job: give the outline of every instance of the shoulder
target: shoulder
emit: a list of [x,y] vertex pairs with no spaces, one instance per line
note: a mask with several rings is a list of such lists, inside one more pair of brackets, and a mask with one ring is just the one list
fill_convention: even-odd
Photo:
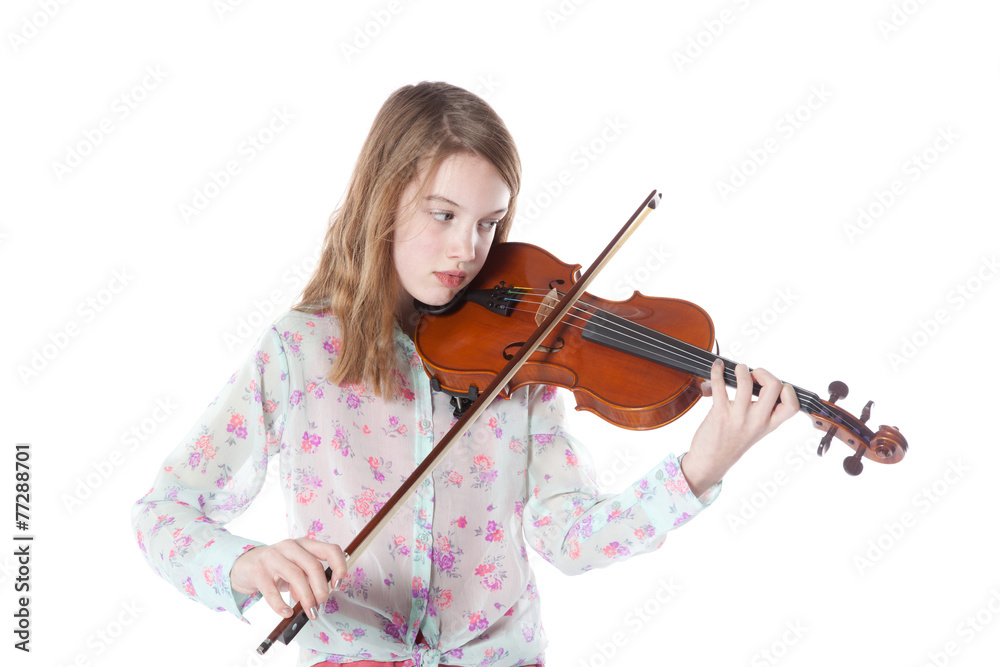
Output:
[[271,331],[287,354],[298,356],[307,350],[315,354],[322,354],[325,350],[325,356],[338,356],[341,343],[341,329],[338,318],[328,313],[316,313],[297,310],[290,310],[278,317],[271,326]]
[[334,334],[339,335],[341,331],[339,321],[334,315],[327,313],[316,313],[297,310],[289,310],[275,320],[271,327],[282,337],[287,333],[293,333],[314,335],[323,334],[329,335]]

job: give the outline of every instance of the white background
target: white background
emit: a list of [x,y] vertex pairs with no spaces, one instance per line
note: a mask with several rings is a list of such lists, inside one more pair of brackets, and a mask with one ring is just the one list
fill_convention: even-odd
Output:
[[[41,665],[291,665],[296,651],[279,645],[260,662],[252,652],[277,617],[258,604],[248,625],[193,604],[161,582],[140,557],[129,523],[130,505],[146,491],[161,460],[178,443],[266,326],[297,297],[375,112],[393,89],[419,80],[445,80],[481,93],[504,118],[519,144],[525,172],[515,239],[535,243],[586,267],[650,189],[663,190],[664,201],[591,291],[622,299],[633,291],[692,300],[712,314],[723,353],[822,394],[830,380],[843,379],[852,391],[840,404],[855,413],[874,399],[871,425],[896,424],[910,441],[911,453],[897,466],[869,463],[858,479],[844,475],[839,441],[822,460],[814,452],[819,435],[803,415],[760,443],[730,472],[717,503],[651,555],[572,579],[538,563],[552,665],[627,665],[646,655],[669,665],[986,665],[1000,652],[1000,582],[993,474],[997,466],[994,337],[998,321],[996,185],[1000,7],[990,2],[687,2],[472,2],[244,3],[5,2],[3,6],[0,240],[3,335],[3,506],[13,506],[14,443],[31,443],[31,654],[12,649],[15,577],[13,509],[1,533],[3,663]],[[705,400],[675,424],[647,434],[623,432],[581,412],[571,426],[589,444],[612,492],[623,488],[667,452],[682,453],[709,405]],[[245,535],[278,540],[283,523],[279,497],[268,489],[237,527]],[[241,168],[222,188],[210,186],[229,160]],[[276,109],[293,117],[278,133],[266,133]],[[184,220],[197,192],[212,196],[202,211]],[[258,134],[266,144],[249,159],[245,141]],[[873,215],[858,226],[859,207]]]

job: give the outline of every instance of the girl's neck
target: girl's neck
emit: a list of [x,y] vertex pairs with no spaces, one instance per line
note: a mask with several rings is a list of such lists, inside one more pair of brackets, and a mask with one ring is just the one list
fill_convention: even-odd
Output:
[[403,291],[398,301],[396,311],[396,319],[398,324],[403,332],[412,339],[415,337],[416,326],[418,318],[418,314],[414,306],[413,298]]

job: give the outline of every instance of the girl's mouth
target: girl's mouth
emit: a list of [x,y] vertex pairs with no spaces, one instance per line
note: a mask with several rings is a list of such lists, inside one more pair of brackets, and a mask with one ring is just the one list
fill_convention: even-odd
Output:
[[465,273],[438,272],[434,274],[441,283],[443,285],[450,288],[459,287],[465,278]]

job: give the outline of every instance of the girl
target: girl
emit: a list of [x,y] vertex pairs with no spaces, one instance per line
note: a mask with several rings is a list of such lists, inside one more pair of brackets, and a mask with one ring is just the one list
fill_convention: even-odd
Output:
[[[738,366],[735,400],[728,399],[720,363],[711,370],[712,407],[682,461],[670,455],[619,495],[600,495],[579,444],[564,430],[561,393],[544,386],[518,390],[509,400],[496,400],[388,526],[379,539],[348,571],[340,546],[349,542],[454,422],[448,396],[433,391],[414,347],[414,299],[434,306],[448,303],[480,270],[492,245],[507,238],[520,185],[520,161],[508,129],[485,102],[464,90],[440,83],[425,83],[396,90],[378,113],[357,163],[342,207],[332,216],[320,263],[298,304],[273,325],[159,473],[151,491],[135,506],[133,521],[139,546],[158,573],[192,598],[238,617],[260,597],[281,616],[292,613],[278,591],[289,590],[313,619],[296,637],[301,647],[298,665],[542,665],[545,647],[538,594],[525,549],[529,547],[570,575],[659,548],[667,532],[692,518],[715,499],[724,473],[750,446],[798,410],[794,391],[763,370]],[[271,456],[279,456],[290,538],[271,546],[231,534],[221,526],[243,512],[261,488]],[[335,591],[323,575],[326,563],[334,570]],[[763,387],[756,401],[751,400],[753,379]]]

